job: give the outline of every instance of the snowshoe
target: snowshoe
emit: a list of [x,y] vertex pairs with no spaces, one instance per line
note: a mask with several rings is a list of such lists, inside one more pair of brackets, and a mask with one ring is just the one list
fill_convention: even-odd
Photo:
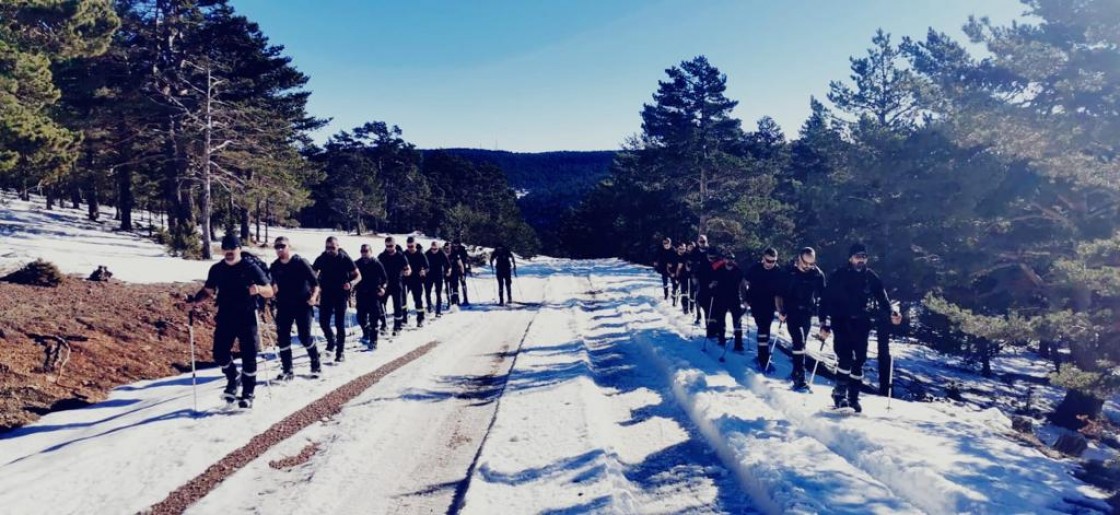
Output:
[[282,371],[275,380],[278,382],[289,382],[293,380],[295,376],[293,372],[289,371]]
[[862,407],[858,399],[849,399],[847,403],[848,407],[852,409],[856,413],[862,413]]
[[848,400],[842,391],[833,390],[832,396],[834,403],[834,409],[841,409],[849,407]]
[[345,361],[345,355],[340,353],[336,355],[335,360],[336,363],[341,363]]
[[811,390],[808,384],[802,380],[803,381],[796,381],[792,384],[791,389],[792,391],[803,393],[811,391]]
[[314,379],[318,379],[322,377],[322,373],[321,368],[317,367],[313,367],[310,372],[309,377],[309,378]]
[[234,394],[225,392],[221,395],[221,399],[226,406],[228,407],[235,403],[238,400]]
[[242,409],[251,409],[253,406],[253,397],[243,397],[238,400],[238,407]]

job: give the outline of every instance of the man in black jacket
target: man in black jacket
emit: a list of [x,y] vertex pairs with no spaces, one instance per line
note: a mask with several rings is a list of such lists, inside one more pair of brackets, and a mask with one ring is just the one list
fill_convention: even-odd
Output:
[[462,265],[461,273],[459,275],[459,281],[461,300],[463,306],[470,306],[467,284],[467,279],[471,274],[471,267],[470,258],[465,247],[461,241],[457,239],[453,244],[452,253],[452,262],[458,260]]
[[768,247],[763,253],[762,259],[747,270],[745,277],[747,285],[747,301],[757,329],[758,369],[764,373],[770,373],[774,367],[770,364],[771,338],[770,332],[776,308],[776,299],[780,292],[782,273],[778,264],[778,255],[776,250]]
[[412,273],[408,261],[403,252],[401,252],[393,237],[386,237],[385,242],[385,250],[378,255],[378,260],[384,268],[386,276],[386,294],[384,298],[392,301],[394,312],[393,336],[397,335],[401,330],[404,323],[405,305],[405,295],[404,280],[405,276]]
[[738,266],[733,252],[727,250],[719,253],[719,257],[712,264],[712,281],[710,285],[710,290],[714,300],[712,321],[720,346],[726,346],[726,317],[730,314],[732,318],[734,345],[734,352],[740,353],[744,352],[742,326],[743,304],[742,293],[745,285],[743,272]]
[[[417,327],[423,327],[424,318],[423,291],[424,283],[429,271],[429,265],[420,243],[410,236],[407,240],[405,255],[408,261],[411,273],[405,275],[405,282],[406,290],[411,293],[417,313]],[[408,317],[406,308],[405,315],[405,324]]]
[[[240,381],[242,388],[242,396],[238,402],[241,408],[252,408],[256,381],[256,358],[259,342],[256,296],[269,299],[273,293],[264,271],[241,257],[241,242],[235,235],[227,234],[221,242],[224,259],[211,266],[203,289],[187,299],[192,304],[216,294],[218,307],[213,342],[213,358],[227,378],[227,383],[221,398],[229,404],[237,400],[234,396]],[[232,357],[232,347],[235,340],[239,343],[242,362],[242,370],[240,374]]]
[[311,334],[313,307],[319,296],[319,283],[311,264],[300,256],[292,253],[291,245],[287,237],[277,237],[273,245],[278,258],[269,267],[275,294],[277,310],[275,316],[277,339],[282,367],[282,371],[278,380],[285,381],[294,379],[291,343],[291,334],[293,322],[296,328],[299,340],[306,350],[310,359],[311,375],[316,378],[321,372],[320,354]]
[[893,325],[901,324],[901,315],[892,309],[883,284],[876,273],[867,268],[867,248],[858,242],[850,247],[848,265],[838,269],[829,276],[824,302],[827,322],[823,323],[821,330],[822,337],[827,337],[831,329],[835,330],[834,349],[838,359],[836,385],[832,394],[836,408],[851,407],[857,412],[862,411],[859,401],[859,393],[867,354],[868,340],[874,316],[888,317]]
[[[694,325],[700,325],[703,317],[710,317],[711,302],[708,294],[707,271],[710,267],[710,262],[708,256],[709,247],[706,235],[699,235],[695,246],[690,253],[689,258],[691,265],[692,278],[693,302],[696,311]],[[711,337],[713,333],[709,328],[707,336]],[[705,327],[711,327],[707,323]]]
[[[336,237],[332,236],[326,239],[325,250],[315,261],[312,267],[318,274],[321,294],[320,299],[320,326],[327,341],[326,353],[335,350],[335,362],[344,361],[344,354],[346,331],[345,318],[351,292],[362,279],[354,262],[340,247]],[[337,334],[331,328],[332,317]]]
[[361,256],[356,263],[357,268],[362,280],[357,286],[356,293],[356,303],[358,323],[362,330],[362,340],[371,351],[377,346],[378,332],[375,326],[381,318],[381,299],[385,294],[385,286],[387,279],[384,268],[378,260],[373,257],[371,245],[363,244],[361,248]]
[[[494,267],[496,276],[498,283],[499,305],[505,305],[507,297],[512,304],[512,277],[516,272],[516,264],[512,252],[502,244],[498,244],[490,258],[490,266]],[[503,285],[506,290],[503,292]]]
[[810,333],[812,317],[816,314],[821,325],[825,324],[825,314],[823,302],[826,283],[824,275],[816,265],[816,254],[814,248],[806,247],[799,252],[794,265],[787,273],[777,304],[780,320],[786,323],[790,333],[792,342],[793,368],[792,378],[794,390],[803,391],[808,389],[805,378],[806,341]]
[[674,281],[680,285],[679,295],[682,312],[687,315],[691,313],[692,290],[691,285],[691,264],[688,259],[688,246],[683,242],[678,244],[677,249],[677,258],[675,267],[673,271],[674,275]]
[[428,311],[432,311],[432,291],[435,290],[435,317],[439,319],[442,315],[444,284],[445,280],[450,276],[450,261],[448,257],[441,249],[438,243],[433,241],[429,250],[426,254],[429,270],[425,284],[425,299]]
[[676,305],[676,298],[678,286],[675,280],[673,273],[678,259],[676,250],[674,249],[671,238],[666,237],[662,241],[661,246],[655,254],[653,261],[653,267],[661,276],[663,287],[664,300],[670,300],[670,283],[672,283],[673,305]]

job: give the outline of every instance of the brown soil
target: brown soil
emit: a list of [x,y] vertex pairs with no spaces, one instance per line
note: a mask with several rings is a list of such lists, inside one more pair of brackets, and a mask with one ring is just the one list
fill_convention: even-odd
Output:
[[[140,380],[159,378],[190,370],[190,351],[187,326],[189,305],[184,302],[185,296],[198,290],[201,285],[186,283],[137,285],[118,282],[93,282],[67,276],[59,287],[36,287],[0,282],[0,423],[0,432],[32,422],[50,411],[78,408],[104,399],[112,388]],[[199,366],[211,366],[213,303],[204,302],[195,306],[201,315],[195,322],[195,341]],[[56,351],[58,355],[53,364],[46,362]],[[71,347],[68,360],[65,345]]]

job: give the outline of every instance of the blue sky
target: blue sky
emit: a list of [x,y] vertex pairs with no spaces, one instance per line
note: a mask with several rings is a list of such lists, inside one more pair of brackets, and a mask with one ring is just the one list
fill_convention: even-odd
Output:
[[964,39],[960,29],[970,14],[984,15],[1005,24],[1024,11],[1018,0],[708,0],[569,0],[565,1],[521,0],[438,1],[430,0],[232,0],[236,9],[261,25],[274,44],[283,44],[297,67],[310,76],[311,112],[334,120],[316,139],[377,119],[401,126],[405,138],[423,148],[471,147],[520,151],[616,149],[627,136],[640,132],[640,108],[650,100],[665,69],[702,53],[728,77],[728,96],[740,102],[735,114],[750,128],[760,116],[771,115],[792,136],[808,114],[810,94],[823,99],[830,81],[848,77],[848,56],[863,55],[876,28],[882,27],[898,40],[905,35],[922,37],[929,26]]

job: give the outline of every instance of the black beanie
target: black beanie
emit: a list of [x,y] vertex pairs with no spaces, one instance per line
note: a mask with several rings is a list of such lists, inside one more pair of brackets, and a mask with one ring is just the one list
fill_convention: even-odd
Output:
[[867,253],[867,247],[862,243],[855,243],[850,247],[849,252],[849,257],[862,253],[865,254]]
[[231,234],[227,234],[222,238],[221,247],[224,250],[230,250],[235,249],[241,247],[241,243],[237,235]]

